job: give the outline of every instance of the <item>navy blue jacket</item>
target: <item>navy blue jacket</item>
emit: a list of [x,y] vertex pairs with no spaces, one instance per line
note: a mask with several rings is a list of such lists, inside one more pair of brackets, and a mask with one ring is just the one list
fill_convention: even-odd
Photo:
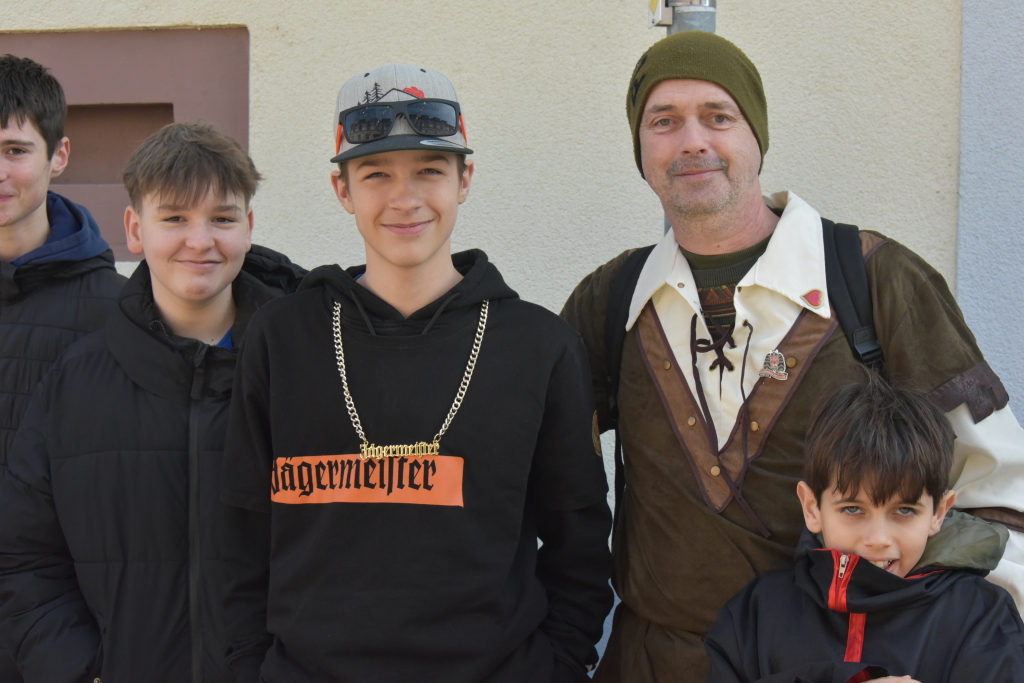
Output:
[[923,683],[1010,683],[1024,681],[1024,626],[1008,592],[982,578],[1001,556],[1006,530],[956,511],[946,518],[942,531],[930,540],[921,564],[906,578],[900,578],[854,555],[823,548],[806,529],[797,550],[794,569],[769,572],[756,579],[726,605],[704,642],[711,662],[710,683],[855,683],[881,677],[910,675]]

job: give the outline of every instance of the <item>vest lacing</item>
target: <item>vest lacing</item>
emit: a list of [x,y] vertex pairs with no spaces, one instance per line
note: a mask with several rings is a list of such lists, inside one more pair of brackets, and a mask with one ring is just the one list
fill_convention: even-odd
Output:
[[[732,336],[733,328],[724,329],[711,317],[711,321],[720,337],[714,341],[697,338],[697,325],[698,315],[694,314],[691,320],[690,343],[692,370],[696,392],[703,417],[703,421],[709,446],[718,459],[722,477],[726,482],[734,498],[760,533],[766,538],[771,536],[770,532],[757,516],[744,498],[722,463],[717,431],[708,406],[697,366],[697,354],[714,351],[716,355],[708,370],[720,369],[720,384],[725,370],[734,371],[734,365],[724,354],[723,349],[726,344],[731,348],[737,348]],[[748,335],[744,349],[740,377],[740,389],[743,400],[737,418],[740,425],[741,438],[742,462],[746,463],[748,452],[748,434],[745,426],[749,417],[749,400],[744,386],[746,363],[754,329],[748,320],[744,320],[743,326],[748,328]]]

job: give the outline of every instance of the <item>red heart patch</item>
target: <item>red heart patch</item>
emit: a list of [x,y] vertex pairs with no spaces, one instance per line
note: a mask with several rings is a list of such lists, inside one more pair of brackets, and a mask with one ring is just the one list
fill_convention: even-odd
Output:
[[808,304],[814,308],[819,308],[823,302],[823,294],[819,289],[814,289],[801,296]]

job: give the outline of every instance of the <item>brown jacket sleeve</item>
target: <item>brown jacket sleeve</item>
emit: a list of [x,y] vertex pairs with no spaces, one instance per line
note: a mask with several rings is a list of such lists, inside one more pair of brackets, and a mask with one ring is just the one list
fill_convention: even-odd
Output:
[[975,422],[1006,406],[1009,398],[999,379],[987,364],[980,349],[943,277],[921,257],[897,242],[888,239],[867,262],[869,278],[874,285],[872,289],[875,326],[884,354],[886,368],[894,380],[907,382],[928,392],[944,411],[949,412],[964,403],[968,404]]

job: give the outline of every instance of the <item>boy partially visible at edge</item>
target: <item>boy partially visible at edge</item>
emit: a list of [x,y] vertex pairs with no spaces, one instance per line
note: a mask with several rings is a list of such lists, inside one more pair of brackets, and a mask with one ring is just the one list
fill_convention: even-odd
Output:
[[498,683],[585,681],[611,600],[607,483],[592,431],[593,407],[586,352],[573,329],[547,310],[519,299],[481,250],[450,254],[450,237],[473,175],[460,107],[452,84],[440,73],[417,67],[391,64],[354,75],[341,89],[335,114],[336,155],[332,183],[343,208],[352,214],[365,244],[366,264],[345,269],[333,264],[312,271],[297,294],[268,305],[254,318],[239,366],[224,466],[224,500],[228,508],[228,661],[239,683],[381,682]]
[[1008,592],[982,578],[998,563],[1007,539],[1006,528],[951,510],[957,494],[948,487],[955,435],[945,415],[920,392],[892,385],[875,372],[863,370],[859,381],[841,389],[819,408],[809,429],[805,452],[805,479],[797,487],[807,527],[796,550],[796,567],[759,576],[727,604],[704,642],[711,661],[710,683],[818,683],[880,681],[1009,683],[1024,680],[1024,625]]
[[[101,326],[114,305],[125,279],[115,271],[113,256],[89,210],[48,189],[52,180],[63,172],[70,158],[70,142],[64,134],[66,103],[62,86],[46,68],[32,60],[9,55],[0,56],[0,341],[0,475],[6,467],[7,457],[34,388],[68,345]],[[21,680],[11,655],[0,646],[0,682],[17,683]]]

